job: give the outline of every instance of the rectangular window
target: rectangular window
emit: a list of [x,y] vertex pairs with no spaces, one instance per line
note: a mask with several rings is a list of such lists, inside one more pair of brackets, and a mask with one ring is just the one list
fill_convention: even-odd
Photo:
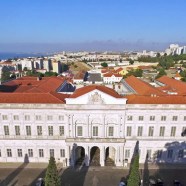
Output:
[[131,136],[132,128],[131,126],[127,126],[127,136]]
[[175,127],[171,127],[171,132],[170,136],[173,137],[175,136],[176,132],[176,127],[174,126]]
[[33,149],[28,149],[28,155],[29,157],[33,157]]
[[25,115],[25,121],[29,121],[30,119],[30,115]]
[[64,136],[64,126],[59,126],[59,134],[60,136]]
[[186,116],[184,116],[184,121],[186,121]]
[[183,127],[182,130],[181,136],[183,137],[186,136],[186,127]]
[[162,137],[163,137],[165,132],[165,127],[163,126],[160,127],[159,136]]
[[150,116],[150,121],[154,121],[155,120],[155,116]]
[[18,115],[14,115],[13,118],[13,120],[19,120],[19,116]]
[[63,115],[59,115],[59,121],[64,121],[64,116]]
[[48,126],[48,134],[49,136],[53,136],[53,126]]
[[83,134],[82,130],[82,126],[77,126],[77,136],[82,136]]
[[41,119],[41,115],[36,115],[36,121],[41,121],[42,117]]
[[26,134],[27,136],[31,136],[31,126],[26,126]]
[[131,150],[127,149],[125,151],[125,158],[128,159],[130,158],[130,151]]
[[161,116],[161,121],[166,121],[166,116]]
[[1,148],[0,151],[0,158],[2,156],[1,153]]
[[20,126],[15,126],[15,135],[18,136],[20,135]]
[[22,149],[17,149],[18,157],[22,157]]
[[5,136],[8,136],[9,134],[9,126],[4,126],[4,132]]
[[178,158],[183,158],[184,156],[184,150],[182,149],[180,150],[179,150],[178,154]]
[[138,127],[137,136],[142,136],[143,134],[143,127],[141,126]]
[[39,149],[39,157],[44,157],[44,150],[43,149]]
[[48,121],[52,121],[53,120],[53,116],[52,115],[48,115],[47,118]]
[[2,115],[2,120],[8,120],[8,116],[6,115]]
[[108,130],[108,136],[114,136],[114,127],[109,127]]
[[60,149],[60,155],[61,157],[65,157],[65,149]]
[[12,157],[12,153],[11,149],[7,149],[7,157]]
[[173,150],[171,149],[169,149],[167,154],[167,158],[171,159],[173,155]]
[[42,126],[37,126],[37,132],[38,136],[42,136]]
[[153,150],[149,149],[147,151],[147,158],[150,159],[151,159],[152,155],[152,151]]
[[54,149],[50,149],[49,153],[50,151],[50,157],[54,157]]
[[154,131],[154,127],[152,126],[150,126],[149,129],[148,136],[153,136]]
[[128,117],[127,115],[127,120],[130,121],[134,120],[133,119],[133,116],[129,115]]
[[98,136],[98,126],[93,126],[93,136]]
[[179,116],[173,116],[172,119],[173,121],[177,121],[178,117]]
[[139,116],[139,121],[143,121],[144,117],[143,116]]

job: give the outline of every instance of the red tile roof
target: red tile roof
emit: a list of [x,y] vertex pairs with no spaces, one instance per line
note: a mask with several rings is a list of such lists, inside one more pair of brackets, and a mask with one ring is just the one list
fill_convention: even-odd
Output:
[[165,95],[165,93],[164,93],[151,85],[133,76],[130,76],[126,78],[125,81],[135,90],[138,95],[152,95],[150,94],[159,95]]
[[[58,87],[64,82],[64,78],[58,77],[50,77],[42,78],[42,80],[37,81],[36,77],[23,77],[6,83],[2,85],[3,87],[3,92],[0,92],[0,103],[61,103],[65,103],[64,98],[65,100],[66,96],[55,92]],[[6,92],[6,89],[11,91]]]
[[121,96],[116,92],[114,92],[116,91],[112,89],[104,86],[98,85],[89,85],[91,86],[86,86],[78,89],[73,93],[75,94],[73,94],[68,98],[75,98],[83,95],[87,93],[96,89],[101,91],[107,94],[116,98],[122,98],[122,96]]
[[13,80],[3,84],[3,85],[8,86],[17,86],[17,88],[13,91],[16,92],[31,92],[35,93],[38,92],[47,92],[54,91],[64,82],[64,78],[60,77],[53,76],[51,77],[45,77],[38,81],[37,78],[38,77],[24,77],[17,79]]
[[162,83],[166,85],[164,86],[168,86],[172,88],[171,89],[176,91],[179,95],[186,95],[186,83],[183,82],[175,79],[170,78],[166,76],[163,76],[159,78],[156,80]]
[[138,66],[139,69],[143,70],[147,70],[152,69],[152,66]]
[[113,76],[118,77],[122,77],[122,75],[116,73],[112,73],[110,72],[105,74],[102,76],[107,77],[112,77]]
[[1,93],[0,96],[0,103],[32,103],[45,103],[64,104],[64,101],[58,98],[52,94],[50,93]]
[[127,104],[186,104],[186,96],[169,95],[159,96],[154,97],[150,96],[131,95],[129,96],[125,96],[126,99],[127,97]]
[[116,71],[115,69],[115,72],[118,73],[124,69],[120,67],[120,69],[119,67]]

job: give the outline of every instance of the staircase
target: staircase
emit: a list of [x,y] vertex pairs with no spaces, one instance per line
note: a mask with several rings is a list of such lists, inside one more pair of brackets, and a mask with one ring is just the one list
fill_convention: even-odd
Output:
[[108,157],[105,161],[105,166],[116,166],[114,160]]
[[81,166],[84,160],[84,157],[80,157],[80,158],[76,160],[76,164],[77,166]]

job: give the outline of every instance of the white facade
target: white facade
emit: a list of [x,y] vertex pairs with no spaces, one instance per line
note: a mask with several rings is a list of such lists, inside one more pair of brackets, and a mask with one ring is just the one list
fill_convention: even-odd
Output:
[[91,152],[92,148],[97,147],[100,151],[100,165],[104,167],[107,146],[113,151],[111,155],[114,161],[116,166],[124,166],[126,161],[130,162],[137,141],[139,141],[140,159],[140,163],[144,163],[147,152],[149,155],[149,161],[167,162],[171,163],[186,162],[186,144],[181,136],[182,131],[186,125],[186,105],[180,105],[126,104],[126,98],[116,98],[98,90],[94,90],[79,97],[66,99],[68,104],[0,104],[0,141],[0,162],[23,162],[26,156],[29,162],[48,162],[50,155],[54,156],[57,162],[62,162],[64,166],[74,166],[77,159],[76,148],[80,147],[84,148],[85,154],[85,163],[88,167],[91,157]]
[[103,82],[106,83],[110,84],[115,83],[119,83],[123,77],[121,76],[122,77],[118,77],[114,75],[110,76],[112,77],[103,77]]

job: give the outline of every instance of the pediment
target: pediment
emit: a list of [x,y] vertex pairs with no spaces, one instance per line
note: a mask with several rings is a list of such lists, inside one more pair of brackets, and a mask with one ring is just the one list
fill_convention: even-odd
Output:
[[99,90],[95,89],[95,90],[89,92],[74,98],[66,98],[66,104],[73,104],[94,105],[98,105],[115,104],[126,104],[126,98],[122,98],[122,97],[117,98],[113,96]]

